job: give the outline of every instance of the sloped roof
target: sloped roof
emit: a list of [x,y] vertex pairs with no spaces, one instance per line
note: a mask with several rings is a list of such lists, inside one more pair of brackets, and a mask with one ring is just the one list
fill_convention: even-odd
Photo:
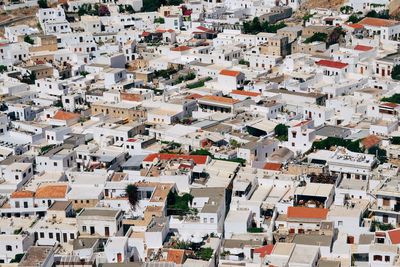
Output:
[[79,118],[81,116],[78,114],[69,112],[61,111],[62,110],[58,111],[57,112],[54,116],[53,119],[62,120],[67,120]]
[[287,218],[298,219],[319,219],[323,220],[327,219],[328,209],[322,208],[318,208],[298,207],[288,207],[288,209]]
[[254,97],[261,95],[261,93],[248,91],[240,90],[232,90],[232,92],[230,93],[234,94],[241,95],[245,96]]
[[155,154],[150,154],[144,158],[143,162],[150,162],[154,161],[154,159],[158,158],[161,160],[180,159],[188,160],[189,159],[193,160],[196,164],[205,164],[207,161],[208,156],[200,155],[189,155],[177,154],[157,153],[153,153]]
[[359,24],[368,26],[379,27],[388,27],[393,26],[399,24],[399,22],[395,20],[390,20],[378,18],[367,17],[363,19],[357,24]]
[[28,198],[33,197],[35,193],[33,191],[29,191],[28,190],[24,191],[18,191],[14,192],[11,194],[11,198]]
[[332,68],[342,69],[348,66],[348,64],[346,63],[341,62],[337,61],[327,60],[320,60],[315,64],[322,66]]
[[367,149],[379,144],[381,142],[381,138],[375,135],[370,135],[361,140],[362,145]]
[[67,189],[68,189],[67,185],[43,185],[38,188],[35,194],[35,197],[38,198],[65,198],[65,197],[67,193]]
[[200,99],[202,100],[214,102],[226,104],[234,104],[240,102],[239,100],[232,99],[232,98],[217,96],[212,95],[208,95],[201,98]]

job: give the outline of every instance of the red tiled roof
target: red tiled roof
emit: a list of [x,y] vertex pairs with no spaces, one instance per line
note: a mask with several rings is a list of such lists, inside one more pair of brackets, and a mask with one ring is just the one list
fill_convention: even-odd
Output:
[[173,51],[177,51],[180,52],[190,50],[191,48],[187,46],[179,46],[177,47],[172,48],[169,50]]
[[271,170],[278,171],[281,169],[282,165],[281,163],[266,162],[263,168],[263,169],[267,170]]
[[298,207],[288,207],[288,209],[287,218],[306,219],[319,219],[323,220],[327,219],[328,209],[322,208],[318,208]]
[[361,140],[362,145],[367,149],[377,145],[381,142],[381,138],[375,135],[369,135]]
[[370,46],[360,45],[356,45],[354,48],[354,50],[361,51],[369,51],[373,49],[374,48]]
[[247,91],[241,90],[232,90],[232,94],[244,95],[245,96],[255,97],[261,95],[261,93]]
[[274,247],[274,245],[272,244],[268,244],[270,245],[267,245],[260,247],[254,249],[254,253],[260,253],[260,257],[262,258],[266,256],[266,255],[270,255],[271,254]]
[[219,74],[222,75],[236,77],[239,75],[240,75],[241,72],[239,71],[237,71],[224,69],[222,70],[221,70]]
[[389,230],[388,233],[390,239],[392,244],[400,244],[400,228],[396,228],[398,229]]
[[61,111],[62,110],[58,111],[57,112],[54,116],[53,119],[60,120],[67,120],[79,118],[81,116],[78,114],[69,112]]
[[315,64],[322,66],[331,68],[335,68],[342,69],[348,66],[348,65],[349,64],[336,61],[328,60],[320,60]]
[[204,32],[210,33],[214,33],[216,32],[203,26],[199,26],[195,28],[197,29]]
[[356,23],[353,24],[349,23],[345,25],[347,25],[348,26],[355,29],[362,29],[365,27],[363,25]]
[[11,198],[30,198],[34,196],[34,192],[26,190],[27,191],[18,191],[14,192],[11,194]]
[[379,27],[388,27],[399,24],[399,22],[395,20],[390,20],[378,18],[366,17],[359,22],[359,24],[368,26]]
[[134,138],[130,138],[126,140],[129,142],[135,142],[138,140]]
[[293,126],[294,127],[296,127],[304,125],[310,122],[309,120],[306,120],[302,121]]
[[45,185],[39,187],[36,192],[35,195],[36,198],[65,198],[65,197],[67,193],[67,189],[68,189],[67,185]]
[[202,100],[220,103],[227,104],[234,104],[239,102],[241,101],[237,100],[231,98],[218,96],[211,95],[207,95],[205,96],[204,96],[200,99]]
[[198,99],[204,97],[202,95],[195,93],[190,95],[189,95],[184,98],[186,99]]
[[382,103],[379,105],[391,108],[396,108],[400,105],[395,103],[389,102],[386,102]]
[[197,155],[190,155],[176,154],[156,153],[154,154],[150,154],[142,161],[146,162],[150,162],[154,161],[154,159],[158,158],[161,160],[180,159],[189,160],[189,159],[193,160],[196,164],[206,164],[208,157],[209,156]]
[[183,262],[185,258],[185,250],[181,249],[169,249],[168,252],[166,261],[168,262],[172,262],[176,264],[183,264]]
[[176,32],[172,29],[157,29],[156,31],[157,33],[161,33],[170,32],[168,33]]
[[146,37],[150,35],[152,33],[144,31],[141,35],[141,36]]

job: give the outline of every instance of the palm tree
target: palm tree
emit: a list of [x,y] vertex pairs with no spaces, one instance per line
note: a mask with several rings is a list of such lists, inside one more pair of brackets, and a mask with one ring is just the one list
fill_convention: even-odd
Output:
[[132,210],[135,210],[137,206],[139,201],[139,197],[138,190],[137,186],[133,184],[128,184],[125,190],[128,197],[128,200],[131,206]]

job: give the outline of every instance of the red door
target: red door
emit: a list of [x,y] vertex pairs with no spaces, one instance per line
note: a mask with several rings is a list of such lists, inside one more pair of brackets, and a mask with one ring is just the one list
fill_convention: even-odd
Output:
[[122,262],[122,254],[121,253],[117,253],[117,262],[120,263]]

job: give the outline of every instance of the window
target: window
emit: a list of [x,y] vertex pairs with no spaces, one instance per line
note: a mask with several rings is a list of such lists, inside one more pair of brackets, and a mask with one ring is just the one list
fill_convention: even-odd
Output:
[[86,226],[82,226],[82,231],[85,232],[87,231]]
[[203,223],[207,223],[207,218],[203,218]]
[[12,246],[10,245],[6,245],[6,251],[12,251]]
[[44,238],[45,234],[44,236],[44,232],[40,232],[39,236],[41,237],[39,238]]
[[210,218],[210,223],[214,223],[214,218]]
[[49,239],[53,239],[53,233],[49,233]]
[[382,256],[380,255],[374,255],[373,258],[374,261],[382,261]]
[[53,165],[56,166],[57,166],[57,162],[53,162]]
[[385,262],[389,262],[390,260],[390,256],[385,256]]
[[338,221],[338,226],[342,226],[343,225],[343,221]]

